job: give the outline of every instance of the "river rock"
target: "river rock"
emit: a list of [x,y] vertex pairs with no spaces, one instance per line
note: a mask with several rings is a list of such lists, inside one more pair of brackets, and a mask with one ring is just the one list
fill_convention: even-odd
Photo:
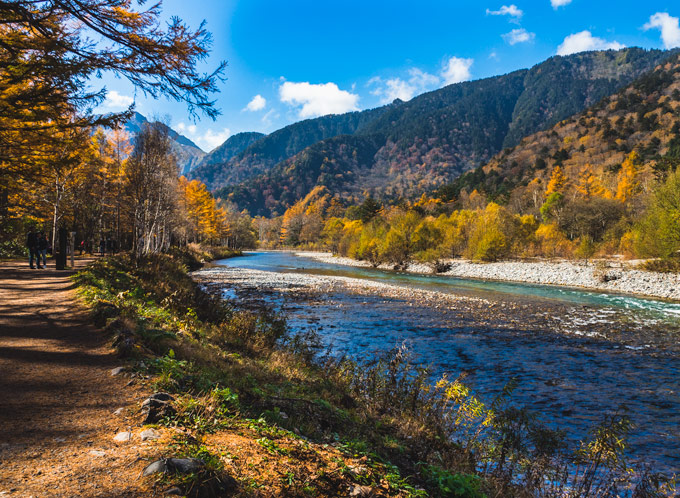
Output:
[[153,440],[159,439],[160,438],[160,434],[156,431],[152,429],[145,429],[147,430],[143,430],[140,434],[140,437],[142,441]]
[[375,494],[372,487],[366,486],[354,485],[350,492],[350,497],[370,497],[375,496]]
[[146,476],[156,473],[178,473],[185,474],[199,471],[206,465],[202,460],[194,458],[169,458],[155,461],[147,466],[143,471],[143,475]]
[[130,432],[120,432],[112,439],[117,442],[126,442],[130,441],[132,437],[132,433]]

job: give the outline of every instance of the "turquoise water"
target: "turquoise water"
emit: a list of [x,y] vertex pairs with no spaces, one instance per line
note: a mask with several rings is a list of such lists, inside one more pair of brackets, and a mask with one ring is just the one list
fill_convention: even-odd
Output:
[[[284,312],[292,330],[314,329],[337,353],[365,359],[403,343],[407,344],[420,362],[432,366],[436,375],[468,373],[467,380],[482,399],[492,400],[510,378],[518,378],[519,386],[513,396],[514,402],[538,412],[541,418],[551,425],[565,429],[574,443],[607,413],[626,412],[638,426],[629,444],[632,462],[646,462],[656,469],[671,472],[680,471],[680,366],[678,345],[680,304],[659,300],[557,287],[481,281],[438,276],[419,275],[327,264],[281,252],[258,252],[220,262],[228,272],[240,268],[270,271],[274,280],[277,273],[288,273],[353,277],[407,287],[480,298],[493,305],[462,302],[453,309],[416,306],[407,299],[338,291],[308,303],[272,290],[265,299]],[[267,285],[259,285],[257,291],[261,292]],[[241,290],[231,289],[237,297]]]
[[444,276],[417,274],[368,268],[352,267],[322,262],[309,258],[299,257],[287,252],[263,251],[261,252],[248,252],[245,257],[222,261],[221,263],[230,266],[277,272],[288,272],[319,275],[341,276],[378,281],[395,285],[407,286],[447,293],[496,299],[499,295],[516,298],[524,298],[632,312],[635,318],[641,320],[658,320],[674,327],[680,327],[680,302],[649,298],[630,295],[555,286],[469,279]]

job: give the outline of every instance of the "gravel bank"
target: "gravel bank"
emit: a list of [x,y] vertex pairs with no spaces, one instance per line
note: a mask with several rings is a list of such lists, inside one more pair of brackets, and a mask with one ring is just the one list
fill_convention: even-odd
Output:
[[335,292],[350,292],[356,294],[371,296],[378,295],[385,297],[403,299],[413,303],[430,304],[437,308],[446,304],[461,303],[468,305],[475,303],[487,307],[491,305],[489,301],[480,298],[441,293],[432,291],[392,285],[364,279],[336,276],[319,276],[303,274],[271,272],[247,269],[232,269],[219,267],[202,269],[191,274],[198,281],[206,285],[227,283],[237,288],[249,288],[256,291],[265,290],[275,292],[308,295],[328,294]]
[[[438,274],[455,277],[568,286],[670,299],[680,300],[680,274],[650,272],[628,268],[623,262],[608,262],[606,268],[592,263],[564,261],[523,262],[513,261],[490,263],[475,263],[465,260],[449,260],[450,271]],[[310,252],[297,252],[296,255],[330,263],[359,267],[371,267],[369,263],[349,258],[334,256],[330,253]],[[410,263],[405,271],[413,273],[433,273],[430,265],[416,263]],[[387,265],[381,265],[380,269],[392,269]]]

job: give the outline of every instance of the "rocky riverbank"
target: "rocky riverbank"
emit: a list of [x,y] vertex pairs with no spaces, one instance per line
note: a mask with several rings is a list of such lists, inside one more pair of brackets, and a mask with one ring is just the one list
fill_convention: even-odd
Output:
[[[625,263],[616,261],[600,262],[575,262],[562,260],[554,261],[507,261],[491,263],[477,263],[465,260],[454,259],[442,262],[450,266],[448,270],[438,274],[445,276],[526,283],[575,287],[677,300],[680,300],[680,275],[671,273],[662,273],[645,271],[633,268]],[[330,263],[358,267],[371,267],[370,263],[320,252],[298,252],[296,255]],[[410,263],[404,271],[412,273],[433,273],[433,267],[427,264],[417,263]],[[380,269],[393,269],[388,265],[380,265]]]

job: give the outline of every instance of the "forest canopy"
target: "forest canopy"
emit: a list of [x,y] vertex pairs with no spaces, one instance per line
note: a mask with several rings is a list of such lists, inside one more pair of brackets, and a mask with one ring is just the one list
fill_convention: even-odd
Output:
[[[165,23],[161,16],[161,1],[146,8],[143,1],[121,0],[56,0],[36,1],[0,1],[0,162],[0,244],[17,248],[19,236],[29,225],[51,230],[53,241],[58,226],[68,227],[93,246],[97,239],[115,234],[116,240],[134,242],[140,237],[132,237],[133,227],[122,214],[121,199],[133,191],[130,172],[133,165],[149,169],[157,187],[174,191],[165,201],[180,199],[174,193],[179,187],[176,168],[162,136],[155,140],[157,153],[153,161],[135,162],[148,148],[144,139],[135,143],[117,128],[130,117],[133,107],[122,113],[95,114],[94,110],[106,96],[106,88],[97,86],[97,79],[108,73],[126,79],[144,94],[153,98],[165,97],[185,104],[192,115],[214,118],[220,113],[211,97],[224,77],[226,62],[220,62],[210,73],[202,74],[197,66],[208,57],[212,39],[203,22],[197,29],[192,29],[176,16]],[[170,188],[163,178],[170,177],[173,184]],[[157,133],[152,126],[145,133]]]

